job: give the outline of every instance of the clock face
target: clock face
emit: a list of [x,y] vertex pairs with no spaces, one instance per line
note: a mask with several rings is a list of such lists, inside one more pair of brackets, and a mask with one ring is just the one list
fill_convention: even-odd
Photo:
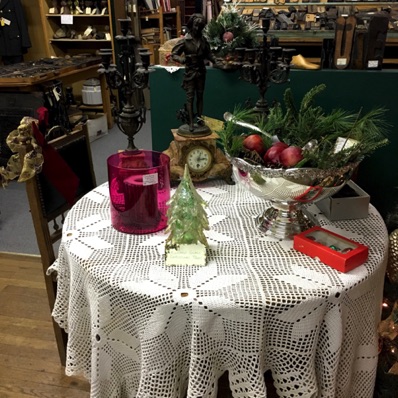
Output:
[[188,151],[186,158],[186,162],[191,172],[201,173],[209,170],[212,164],[212,155],[210,151],[206,148],[201,146],[196,146]]

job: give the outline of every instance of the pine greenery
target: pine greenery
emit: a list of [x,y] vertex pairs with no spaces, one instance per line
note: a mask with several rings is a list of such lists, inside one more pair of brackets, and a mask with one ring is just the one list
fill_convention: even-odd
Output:
[[[243,146],[243,141],[245,137],[245,131],[243,128],[239,128],[233,121],[225,121],[223,130],[217,131],[222,146],[226,149],[229,155],[234,156],[238,156],[242,150]],[[250,122],[254,122],[256,117],[254,111],[249,109],[245,109],[238,106],[234,111],[234,117],[238,120],[242,120]]]
[[[246,18],[239,14],[236,4],[224,4],[220,13],[216,19],[213,19],[207,24],[203,33],[208,41],[213,52],[222,57],[239,47],[252,48],[258,46],[258,33],[259,27],[246,19]],[[225,32],[231,32],[233,35],[233,40],[229,42],[223,41],[223,36]]]
[[[263,131],[290,145],[302,147],[312,140],[317,140],[317,145],[315,150],[303,152],[304,158],[296,167],[316,167],[324,169],[334,167],[341,167],[350,162],[355,162],[371,154],[377,149],[388,144],[386,136],[388,125],[384,119],[386,110],[382,108],[376,108],[363,115],[361,110],[356,113],[351,113],[342,109],[334,109],[328,113],[321,107],[314,104],[315,97],[327,87],[324,83],[313,88],[304,95],[299,106],[295,102],[292,91],[289,87],[285,92],[283,100],[284,106],[280,103],[275,103],[270,109],[268,117],[256,120],[253,112],[236,108],[233,113],[234,117],[238,120],[253,123]],[[242,128],[231,122],[226,122],[223,131],[218,132],[222,144],[227,152],[232,156],[241,156],[245,154],[242,143],[247,131],[243,133]],[[334,152],[336,141],[339,137],[351,139],[358,141],[356,145],[343,147],[338,153]]]

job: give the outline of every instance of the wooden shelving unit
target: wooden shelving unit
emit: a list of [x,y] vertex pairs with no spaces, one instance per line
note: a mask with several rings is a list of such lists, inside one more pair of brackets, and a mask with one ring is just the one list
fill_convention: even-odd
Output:
[[[46,53],[47,57],[56,56],[75,55],[83,53],[88,53],[94,56],[101,48],[108,48],[113,50],[112,27],[113,23],[110,11],[112,2],[108,0],[107,12],[103,15],[99,14],[71,14],[72,23],[65,24],[63,20],[66,15],[50,13],[49,11],[53,6],[52,0],[39,0],[40,15],[46,44]],[[95,28],[97,32],[109,33],[108,38],[106,39],[85,38],[84,33],[90,27]],[[59,29],[64,29],[69,36],[71,30],[75,32],[74,38],[69,37],[59,38],[54,37]]]
[[[162,6],[153,13],[140,11],[139,19],[140,23],[140,36],[143,47],[147,48],[152,52],[151,61],[152,64],[158,64],[159,60],[158,51],[160,46],[166,41],[179,36],[181,32],[181,22],[180,7],[176,5],[175,11],[167,12],[163,11]],[[169,35],[166,36],[165,29],[169,30]]]
[[196,0],[181,0],[180,3],[181,5],[179,6],[183,9],[182,16],[183,14],[182,21],[183,25],[186,25],[191,15],[197,12],[197,7],[195,1]]
[[[356,1],[334,2],[292,2],[281,4],[284,0],[280,0],[277,5],[274,1],[266,2],[241,2],[237,4],[244,14],[246,10],[254,10],[261,11],[262,9],[271,8],[276,15],[279,11],[287,11],[289,7],[294,7],[297,9],[308,9],[310,13],[316,14],[310,10],[319,7],[321,11],[324,8],[336,7],[338,9],[344,9],[354,15],[358,12],[370,9],[375,9],[379,11],[390,7],[398,10],[398,3],[394,2],[366,2]],[[296,48],[298,53],[313,61],[319,61],[320,57],[322,44],[324,39],[333,39],[336,31],[323,29],[311,30],[274,30],[270,29],[268,33],[278,38],[281,45],[287,47]],[[397,28],[388,30],[386,43],[385,56],[383,62],[384,66],[398,65],[398,32]],[[246,13],[246,17],[250,19],[250,14]]]
[[[28,17],[31,24],[30,30],[33,34],[32,46],[31,53],[36,55],[28,57],[31,61],[41,58],[62,58],[83,55],[98,56],[98,63],[92,65],[88,68],[75,70],[68,75],[56,76],[53,79],[60,79],[63,83],[63,87],[72,86],[75,96],[79,98],[83,85],[84,81],[93,77],[100,77],[103,103],[101,107],[102,111],[106,114],[109,129],[113,124],[113,119],[109,97],[106,86],[103,82],[104,78],[99,76],[97,72],[100,61],[98,54],[100,49],[111,49],[114,53],[113,30],[113,20],[112,15],[113,5],[113,1],[108,0],[105,14],[72,14],[68,16],[64,14],[54,13],[50,11],[53,6],[53,0],[34,0],[34,6],[30,0],[23,0],[23,4],[28,13]],[[83,35],[89,26],[95,28],[97,32],[109,33],[105,39],[83,38]],[[58,38],[54,37],[57,31],[63,28],[68,32],[75,31],[74,38],[70,37],[66,37]]]

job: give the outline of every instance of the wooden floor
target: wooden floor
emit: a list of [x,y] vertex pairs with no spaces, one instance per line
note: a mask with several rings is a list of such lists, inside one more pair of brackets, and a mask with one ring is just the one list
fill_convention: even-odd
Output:
[[[39,256],[14,255],[0,252],[0,398],[89,398],[89,383],[82,379],[66,376],[63,368],[60,364],[57,350],[53,334],[52,323],[46,295],[40,260]],[[232,398],[228,383],[227,374],[220,379],[218,398]],[[267,393],[270,398],[277,397],[269,378],[267,378]]]
[[26,398],[30,397],[41,398],[89,398],[89,383],[81,379],[66,376],[63,368],[60,364],[53,333],[52,325],[41,267],[40,258],[36,256],[20,256],[16,257],[8,254],[0,253],[0,398]]

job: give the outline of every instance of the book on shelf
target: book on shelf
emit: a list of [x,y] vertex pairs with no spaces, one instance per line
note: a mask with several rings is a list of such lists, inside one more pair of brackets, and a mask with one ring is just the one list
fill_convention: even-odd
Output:
[[160,41],[159,37],[142,37],[142,43],[145,44],[160,44]]
[[160,33],[160,29],[157,27],[152,27],[148,28],[142,28],[141,31],[141,35],[145,35],[145,34],[149,35],[154,34],[158,34]]
[[[146,9],[148,9],[151,13],[155,13],[154,12],[157,8],[158,7],[154,7],[154,3],[153,0],[143,0],[142,4],[143,4]],[[154,0],[155,2],[157,1],[155,0]]]
[[[160,6],[165,14],[172,11],[171,3],[170,0],[141,0],[140,2],[143,12],[148,11],[152,13],[156,13],[159,12]],[[175,11],[175,9],[172,10]]]
[[142,29],[141,32],[141,38],[144,44],[145,43],[160,43],[160,33],[159,28],[150,28],[148,29]]
[[171,7],[170,0],[158,0],[160,1],[160,5],[162,8],[164,12],[169,12],[171,11]]
[[169,27],[164,27],[164,41],[167,41],[171,39],[172,37],[172,29]]

